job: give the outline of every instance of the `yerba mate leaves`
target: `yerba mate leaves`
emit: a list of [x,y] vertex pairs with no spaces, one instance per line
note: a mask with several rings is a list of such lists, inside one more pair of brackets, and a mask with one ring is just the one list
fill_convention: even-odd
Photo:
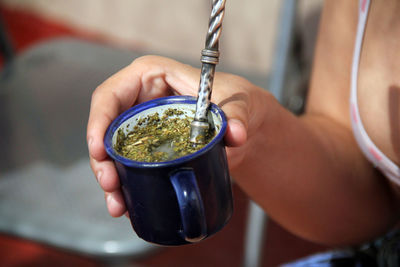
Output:
[[157,112],[146,116],[137,120],[137,123],[132,130],[126,134],[120,128],[117,134],[117,140],[114,149],[122,156],[136,161],[145,162],[160,162],[172,160],[195,152],[204,147],[215,135],[215,130],[210,131],[206,138],[206,143],[195,145],[189,141],[191,118],[187,116],[183,116],[184,112],[178,109],[170,108],[165,111],[161,117]]

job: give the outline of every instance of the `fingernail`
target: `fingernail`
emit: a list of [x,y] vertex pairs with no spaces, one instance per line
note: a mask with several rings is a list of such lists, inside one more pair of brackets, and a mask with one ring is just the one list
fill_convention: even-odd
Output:
[[102,175],[103,175],[103,171],[98,171],[96,174],[96,178],[98,182],[99,183],[100,183]]
[[109,206],[113,198],[112,198],[111,194],[107,194],[106,197],[106,202],[107,206]]
[[115,206],[116,201],[114,197],[113,198],[112,194],[108,194],[107,197],[107,202],[108,206]]

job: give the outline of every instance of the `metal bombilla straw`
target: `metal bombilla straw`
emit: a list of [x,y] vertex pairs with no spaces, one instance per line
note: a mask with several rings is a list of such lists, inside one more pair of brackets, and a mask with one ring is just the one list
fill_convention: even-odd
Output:
[[209,28],[207,34],[205,47],[202,51],[201,61],[202,63],[200,79],[198,94],[196,106],[196,111],[194,119],[191,124],[190,139],[191,142],[197,144],[201,144],[205,143],[205,138],[210,128],[210,124],[208,120],[208,115],[212,90],[215,68],[219,61],[218,42],[221,34],[223,17],[225,12],[225,0],[213,0],[212,9],[209,24]]

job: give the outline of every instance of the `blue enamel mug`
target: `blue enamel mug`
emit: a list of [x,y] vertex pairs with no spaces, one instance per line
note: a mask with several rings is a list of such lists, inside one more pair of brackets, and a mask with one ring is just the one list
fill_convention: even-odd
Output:
[[212,235],[224,227],[231,217],[233,210],[233,203],[231,183],[223,138],[226,131],[227,123],[224,113],[218,106],[212,104],[210,110],[210,120],[216,131],[215,137],[204,147],[195,153],[173,160],[162,162],[141,162],[128,159],[118,154],[113,148],[117,138],[117,132],[121,129],[126,133],[131,131],[139,119],[156,112],[160,114],[171,107],[184,111],[184,115],[193,116],[197,99],[187,96],[170,96],[156,99],[137,105],[124,112],[111,123],[106,133],[104,141],[107,153],[114,160],[121,183],[122,192],[133,228],[139,237],[148,242],[163,245],[180,245],[198,242]]

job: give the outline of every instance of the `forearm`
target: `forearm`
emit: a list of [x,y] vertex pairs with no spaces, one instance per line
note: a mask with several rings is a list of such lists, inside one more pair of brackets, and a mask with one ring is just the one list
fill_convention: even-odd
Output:
[[299,117],[293,115],[278,104],[276,100],[265,91],[252,99],[253,110],[257,110],[258,114],[249,117],[259,119],[249,122],[249,132],[248,141],[241,152],[244,156],[239,166],[231,171],[236,182],[278,222],[291,231],[303,237],[314,241],[333,244],[359,242],[378,234],[388,228],[395,220],[393,203],[386,180],[370,167],[360,153],[352,136],[351,130],[326,117],[310,114]]

